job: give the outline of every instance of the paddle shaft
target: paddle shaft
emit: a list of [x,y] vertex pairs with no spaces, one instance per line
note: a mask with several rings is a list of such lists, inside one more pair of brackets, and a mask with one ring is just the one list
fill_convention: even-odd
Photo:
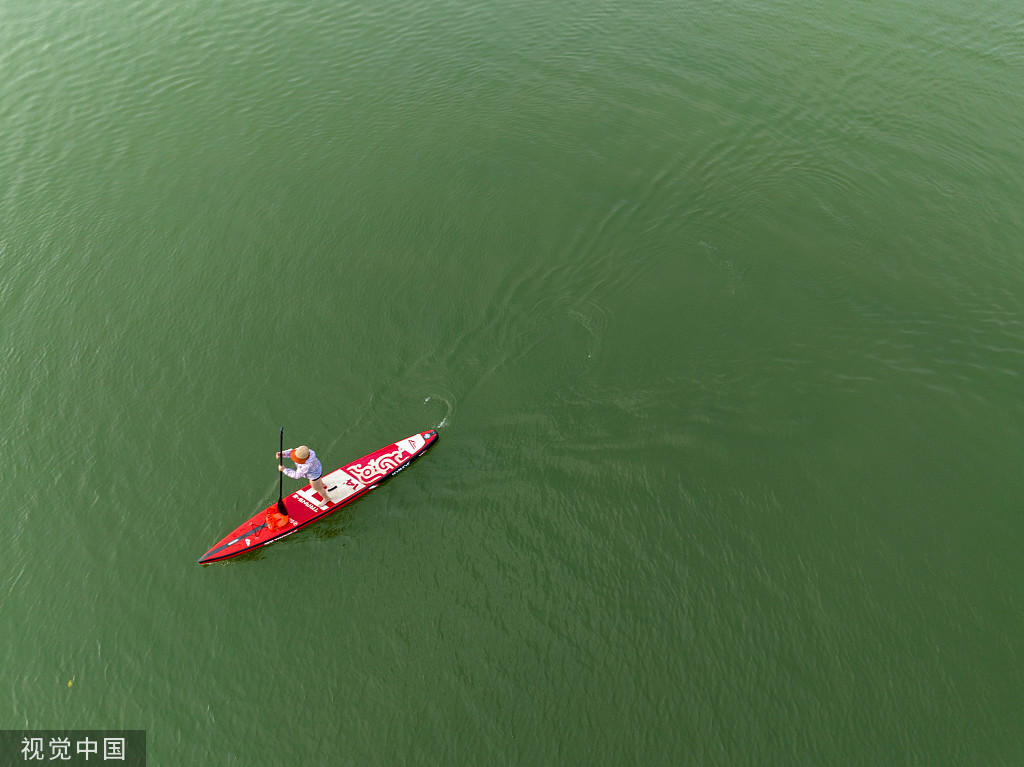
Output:
[[[279,470],[279,489],[278,512],[287,516],[287,512],[283,503],[283,472]],[[283,427],[281,427],[280,434],[280,453],[283,453]],[[279,458],[279,462],[283,460],[283,454]]]

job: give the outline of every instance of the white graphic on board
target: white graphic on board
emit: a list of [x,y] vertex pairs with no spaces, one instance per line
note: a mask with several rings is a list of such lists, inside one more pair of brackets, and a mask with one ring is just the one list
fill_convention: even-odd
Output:
[[367,484],[380,478],[400,465],[406,452],[404,445],[408,446],[407,441],[403,441],[402,445],[397,445],[395,450],[389,453],[385,453],[364,463],[357,462],[347,467],[348,471],[362,483]]
[[307,504],[317,509],[327,509],[331,504],[321,499],[320,495],[310,486],[300,490],[297,494],[301,500],[305,500]]

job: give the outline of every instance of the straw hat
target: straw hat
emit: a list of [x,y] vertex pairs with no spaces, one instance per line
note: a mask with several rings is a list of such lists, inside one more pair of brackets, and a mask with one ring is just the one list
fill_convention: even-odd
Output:
[[308,447],[303,445],[298,447],[291,451],[290,456],[293,461],[298,464],[304,463],[308,459],[310,451]]

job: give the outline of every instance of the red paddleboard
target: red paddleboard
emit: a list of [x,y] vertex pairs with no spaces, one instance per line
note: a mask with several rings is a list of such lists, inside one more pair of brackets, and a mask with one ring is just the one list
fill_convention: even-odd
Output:
[[325,503],[309,484],[283,499],[289,518],[285,526],[274,531],[268,528],[266,522],[267,511],[277,510],[276,502],[241,525],[216,544],[197,561],[204,564],[233,557],[276,541],[298,530],[352,502],[406,466],[436,441],[437,433],[432,430],[417,434],[380,449],[321,477],[330,497],[330,503]]

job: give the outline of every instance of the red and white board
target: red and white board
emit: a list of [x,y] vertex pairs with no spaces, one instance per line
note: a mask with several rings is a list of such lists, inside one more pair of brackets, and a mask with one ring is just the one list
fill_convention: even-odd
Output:
[[376,451],[321,477],[330,497],[330,503],[325,503],[309,484],[283,499],[289,518],[287,525],[275,531],[266,526],[266,513],[277,508],[276,501],[268,508],[258,513],[222,539],[197,561],[204,564],[230,558],[269,544],[298,530],[352,502],[407,465],[436,441],[437,432],[432,430],[413,435]]

